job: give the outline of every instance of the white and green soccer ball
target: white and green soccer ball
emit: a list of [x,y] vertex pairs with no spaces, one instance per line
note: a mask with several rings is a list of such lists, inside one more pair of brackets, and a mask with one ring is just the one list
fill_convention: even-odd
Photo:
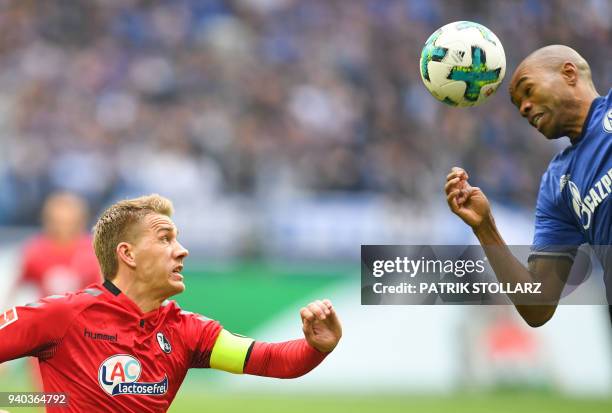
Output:
[[444,26],[434,32],[427,40],[421,54],[420,65],[420,71],[423,82],[431,94],[437,99],[450,105],[463,107],[479,105],[494,93],[504,78],[506,67],[505,53],[502,44],[495,34],[484,26],[477,23],[466,21],[458,21]]

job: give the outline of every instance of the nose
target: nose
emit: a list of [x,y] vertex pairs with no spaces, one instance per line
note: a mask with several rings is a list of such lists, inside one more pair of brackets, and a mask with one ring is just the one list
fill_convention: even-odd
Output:
[[532,108],[532,105],[530,101],[529,100],[525,100],[521,102],[521,105],[519,109],[521,116],[526,117],[528,116],[529,112]]
[[175,254],[177,258],[184,258],[188,256],[189,255],[189,251],[179,242],[177,240],[176,245],[177,243],[177,249],[175,250]]

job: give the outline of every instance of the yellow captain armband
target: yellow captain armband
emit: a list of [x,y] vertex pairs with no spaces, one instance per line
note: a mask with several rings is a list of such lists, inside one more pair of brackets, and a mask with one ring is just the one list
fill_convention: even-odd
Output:
[[250,348],[254,340],[250,338],[239,336],[231,333],[224,329],[220,333],[213,347],[210,360],[210,367],[216,369],[238,374],[242,374],[246,358]]

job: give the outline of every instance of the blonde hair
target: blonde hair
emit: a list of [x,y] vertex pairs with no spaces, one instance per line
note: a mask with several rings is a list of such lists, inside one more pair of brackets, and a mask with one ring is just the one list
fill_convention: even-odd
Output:
[[152,194],[145,196],[120,201],[112,205],[103,212],[93,228],[93,245],[104,279],[111,280],[116,276],[118,269],[118,260],[116,252],[117,245],[122,242],[134,242],[134,229],[148,214],[160,214],[170,217],[173,212],[173,206],[170,200],[157,194]]

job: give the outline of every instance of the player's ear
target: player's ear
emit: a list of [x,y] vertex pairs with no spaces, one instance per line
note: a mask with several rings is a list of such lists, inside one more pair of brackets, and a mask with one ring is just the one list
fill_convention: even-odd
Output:
[[126,242],[122,242],[117,245],[116,252],[118,260],[122,262],[132,268],[136,266],[135,260],[135,256],[132,245]]
[[574,63],[570,62],[564,62],[561,68],[561,74],[567,84],[571,86],[575,86],[577,82],[579,73],[578,74],[578,69]]

